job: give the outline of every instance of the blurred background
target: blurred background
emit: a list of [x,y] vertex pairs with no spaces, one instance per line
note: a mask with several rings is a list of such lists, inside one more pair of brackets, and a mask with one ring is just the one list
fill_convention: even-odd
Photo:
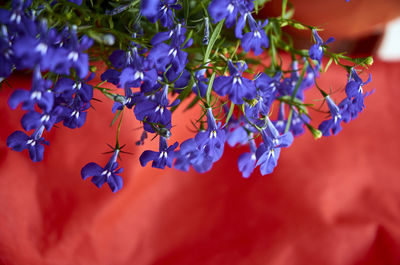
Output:
[[[92,160],[104,166],[110,156],[100,154],[107,151],[106,144],[115,139],[114,130],[104,130],[112,118],[109,103],[95,103],[95,111],[89,112],[87,122],[81,130],[72,131],[65,128],[54,130],[48,136],[51,146],[45,150],[45,161],[33,164],[27,155],[9,150],[6,145],[6,139],[19,125],[22,112],[9,110],[6,102],[12,90],[4,90],[0,99],[0,265],[59,265],[202,264],[218,265],[223,264],[325,264],[330,265],[375,264],[400,265],[400,141],[398,134],[400,127],[400,88],[399,31],[400,1],[337,0],[333,1],[301,0],[292,2],[296,8],[295,19],[307,24],[324,27],[323,38],[335,37],[334,50],[347,50],[356,55],[374,55],[375,62],[361,77],[366,80],[370,71],[373,81],[363,88],[366,92],[375,89],[375,93],[366,99],[366,109],[355,121],[343,126],[343,131],[337,136],[316,140],[308,133],[296,139],[292,147],[282,151],[278,166],[271,175],[261,176],[257,170],[249,179],[243,179],[237,168],[237,158],[246,148],[226,148],[224,156],[208,174],[189,173],[140,167],[138,159],[144,147],[132,147],[140,136],[139,124],[128,118],[122,125],[121,141],[128,144],[133,155],[122,157],[124,188],[114,195],[106,186],[99,190],[88,181],[81,181],[79,169]],[[334,66],[318,80],[321,87],[343,88],[347,77],[343,69]],[[194,112],[178,113],[173,133],[177,139],[186,139],[193,136],[184,123]],[[281,2],[273,0],[267,4],[261,15],[265,16],[279,14]],[[14,87],[29,87],[29,77],[14,74],[11,81]],[[298,44],[303,46],[311,40],[309,32],[296,37]]]

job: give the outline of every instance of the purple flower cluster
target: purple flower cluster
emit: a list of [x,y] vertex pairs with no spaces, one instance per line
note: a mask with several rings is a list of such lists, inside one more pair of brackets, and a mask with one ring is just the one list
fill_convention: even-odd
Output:
[[[268,48],[269,44],[269,41],[264,29],[268,22],[268,19],[263,22],[255,20],[251,13],[255,7],[253,1],[249,0],[239,1],[241,0],[212,0],[209,6],[208,10],[215,23],[225,19],[225,25],[229,28],[235,25],[235,36],[239,39],[241,39],[242,48],[247,52],[253,50],[255,55],[259,55],[263,52],[263,48]],[[243,30],[248,22],[250,31],[243,34]]]
[[345,89],[346,93],[346,96],[337,106],[333,101],[328,94],[325,98],[328,105],[331,117],[330,119],[324,121],[319,125],[319,129],[324,136],[330,136],[333,132],[334,136],[342,130],[341,123],[343,121],[347,123],[356,118],[357,118],[359,113],[362,112],[365,107],[364,102],[365,97],[371,94],[371,92],[363,92],[363,86],[371,81],[371,74],[367,81],[363,82],[354,69],[352,69]]
[[[53,28],[49,28],[45,20],[38,20],[32,11],[28,11],[32,1],[13,0],[11,10],[0,9],[1,34],[0,38],[2,52],[0,56],[1,65],[0,72],[0,78],[7,78],[14,69],[19,70],[31,69],[33,73],[31,90],[18,89],[13,92],[8,101],[10,107],[15,110],[20,104],[26,112],[20,121],[25,131],[16,131],[7,138],[7,145],[18,152],[28,148],[31,159],[36,162],[43,160],[44,146],[50,144],[42,137],[44,130],[50,131],[56,123],[63,122],[64,126],[72,129],[82,127],[86,119],[86,112],[90,106],[90,101],[93,96],[93,87],[86,83],[93,78],[94,74],[89,75],[89,63],[88,54],[84,52],[92,45],[93,41],[85,35],[78,39],[75,27],[65,28],[60,32]],[[42,76],[42,72],[60,76],[56,82]],[[70,77],[72,68],[75,78]],[[30,136],[25,132],[33,131]]]
[[[282,148],[291,146],[294,137],[303,134],[306,128],[313,128],[304,103],[306,90],[314,85],[314,81],[322,67],[324,52],[333,38],[323,41],[315,29],[311,31],[315,42],[306,53],[302,52],[303,58],[293,52],[291,65],[285,69],[280,65],[274,65],[268,71],[257,73],[250,71],[243,55],[232,54],[228,57],[219,50],[231,50],[222,44],[216,44],[216,33],[224,26],[235,29],[232,37],[235,42],[239,39],[243,51],[259,55],[269,48],[269,38],[273,25],[268,25],[268,20],[258,22],[253,16],[254,0],[210,0],[207,8],[198,13],[204,13],[204,37],[195,35],[203,28],[196,27],[187,12],[186,2],[177,0],[148,0],[117,6],[112,11],[106,10],[104,16],[109,18],[130,9],[139,16],[129,31],[129,41],[110,51],[108,68],[101,74],[102,81],[112,83],[120,90],[116,93],[106,89],[103,93],[114,102],[111,111],[117,115],[125,109],[132,111],[137,120],[143,124],[143,134],[135,144],[143,145],[149,134],[155,134],[159,142],[158,150],[145,150],[138,159],[143,167],[150,163],[152,167],[162,169],[167,167],[187,171],[191,168],[201,173],[209,171],[223,155],[226,142],[230,147],[249,144],[249,151],[240,155],[237,162],[239,170],[246,179],[258,166],[262,175],[269,174],[275,169]],[[8,100],[10,108],[15,109],[19,106],[26,112],[20,122],[25,131],[15,131],[7,138],[7,146],[16,151],[28,150],[31,159],[36,162],[43,160],[44,146],[50,144],[43,136],[61,121],[64,126],[73,129],[83,127],[93,96],[93,87],[89,83],[94,77],[94,73],[90,73],[88,49],[93,45],[93,41],[75,26],[52,26],[44,19],[39,19],[29,0],[13,0],[10,10],[0,9],[0,78],[5,79],[15,70],[33,70],[31,90],[16,89]],[[338,133],[341,129],[341,121],[348,122],[356,117],[364,108],[364,99],[370,93],[364,93],[363,87],[371,78],[364,82],[358,75],[354,68],[349,75],[346,87],[346,98],[337,106],[330,96],[321,90],[329,108],[330,118],[320,124],[318,133],[327,136]],[[194,124],[198,130],[193,137],[182,142],[168,143],[173,125],[173,110],[184,100],[192,95],[194,99],[192,103],[201,102],[203,108],[200,117]],[[108,163],[103,167],[91,161],[81,169],[81,176],[84,180],[88,178],[99,188],[106,182],[113,193],[123,188],[123,181],[117,160],[122,151],[118,141],[119,130],[118,126],[117,140]],[[71,0],[69,6],[82,5],[81,0]],[[210,28],[215,35],[210,38]]]

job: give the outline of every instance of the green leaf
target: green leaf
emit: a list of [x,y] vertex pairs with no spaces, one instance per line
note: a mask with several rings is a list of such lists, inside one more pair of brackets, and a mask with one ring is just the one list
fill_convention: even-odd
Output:
[[215,70],[212,74],[212,75],[209,81],[207,90],[206,95],[207,104],[210,105],[211,101],[211,93],[213,84],[216,74]]
[[285,18],[286,9],[287,5],[287,0],[282,0],[282,10],[281,17],[284,18]]
[[185,21],[188,21],[190,9],[190,5],[189,0],[184,0],[184,6],[183,4],[184,10],[184,15]]
[[113,125],[121,114],[122,111],[120,110],[118,110],[113,119],[110,125],[110,127],[113,126]]
[[210,39],[204,56],[203,61],[204,64],[208,63],[208,60],[211,53],[213,47],[215,43],[221,32],[225,19],[224,19],[219,22],[214,30],[212,35]]
[[333,58],[330,58],[324,70],[324,72],[326,72],[332,63],[333,62]]
[[231,103],[229,113],[228,113],[225,124],[229,124],[228,123],[233,113],[235,105],[232,101]]

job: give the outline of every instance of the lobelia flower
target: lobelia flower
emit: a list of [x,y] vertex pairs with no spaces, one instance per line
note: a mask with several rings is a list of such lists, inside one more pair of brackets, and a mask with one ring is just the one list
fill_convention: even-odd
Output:
[[287,147],[291,145],[293,141],[293,136],[291,132],[286,133],[281,135],[279,133],[267,116],[267,126],[260,131],[263,141],[259,147],[257,148],[256,155],[257,162],[256,166],[260,166],[260,171],[262,175],[270,174],[277,165],[277,161],[279,157],[281,147]]
[[92,162],[84,166],[81,170],[81,176],[84,181],[89,177],[92,177],[91,181],[100,189],[106,181],[112,192],[116,192],[121,189],[123,185],[123,181],[121,176],[116,174],[121,174],[124,168],[117,169],[118,167],[117,159],[120,150],[116,149],[113,153],[112,157],[110,159],[104,168],[96,163]]
[[232,61],[228,61],[228,65],[230,76],[220,76],[216,78],[213,84],[213,88],[215,92],[221,96],[228,95],[230,100],[234,103],[239,105],[244,103],[243,97],[250,100],[256,97],[256,89],[255,85],[253,81],[246,78],[242,77],[242,73],[248,68],[246,63],[244,61],[243,63],[239,62],[235,65]]
[[[245,33],[243,37],[241,39],[241,44],[243,48],[244,51],[248,52],[252,49],[256,56],[261,54],[263,51],[263,47],[267,49],[269,45],[269,41],[264,29],[263,28],[267,25],[268,21],[269,20],[265,20],[263,24],[261,21],[256,22],[250,13],[247,13],[249,14],[244,14],[249,17],[250,32]],[[241,34],[240,32],[239,37]]]
[[84,102],[79,100],[75,100],[73,104],[64,108],[64,114],[63,122],[64,126],[69,127],[67,128],[73,129],[82,127],[86,120],[87,112],[86,112],[90,107],[91,106],[89,102]]
[[11,10],[0,9],[0,22],[1,24],[5,24],[14,28],[26,23],[26,20],[30,20],[29,19],[25,13],[24,10],[31,6],[32,2],[32,0],[13,0],[12,3],[12,10],[10,11]]
[[165,27],[169,28],[173,27],[174,24],[173,17],[174,19],[173,10],[179,10],[182,8],[180,4],[177,4],[177,0],[145,0],[147,1],[141,0],[141,12],[150,22],[154,23],[158,20],[160,20],[161,24]]
[[238,144],[245,145],[248,141],[248,134],[247,132],[251,130],[250,126],[242,119],[240,120],[231,120],[226,128],[226,134],[227,142],[229,146],[233,147]]
[[48,26],[46,20],[43,20],[38,23],[32,23],[32,31],[27,32],[24,34],[18,34],[13,41],[12,49],[16,66],[19,69],[33,68],[35,65],[39,64],[42,70],[48,70],[50,66],[50,62],[53,58],[48,56],[55,53],[54,49],[56,49],[55,44],[61,40],[61,37],[57,33],[55,29],[48,29]]
[[[185,43],[185,38],[186,28],[182,27],[182,23],[178,23],[172,32],[171,41],[169,45],[163,42],[157,44],[152,48],[148,54],[147,59],[149,60],[150,64],[155,66],[157,70],[161,72],[165,72],[167,68],[171,65],[170,71],[172,71],[179,75],[184,69],[187,62],[187,53],[181,50],[191,46],[193,40],[191,39]],[[157,34],[153,39],[157,36],[162,36]]]
[[246,0],[242,1],[236,0],[213,0],[208,7],[208,11],[210,15],[213,19],[215,24],[224,19],[225,19],[225,24],[227,28],[229,28],[236,24],[236,18],[239,13],[250,12],[254,9],[254,5],[252,1]]
[[147,19],[153,23],[155,23],[156,22],[159,11],[161,4],[161,0],[141,0],[141,5],[140,10],[142,15],[146,17]]
[[211,108],[208,108],[206,113],[207,119],[207,123],[208,127],[206,131],[201,131],[196,134],[195,139],[198,149],[205,153],[209,157],[212,159],[212,162],[216,162],[220,159],[222,155],[224,150],[224,146],[226,139],[225,130],[221,129],[220,126],[222,124],[217,124],[213,115]]
[[60,74],[66,75],[70,75],[70,68],[74,68],[81,79],[85,78],[89,72],[89,58],[88,54],[83,52],[91,47],[93,43],[92,39],[85,35],[78,39],[76,31],[76,27],[72,27],[69,32],[69,36],[66,40],[61,42],[62,46],[57,49],[49,50],[48,56],[53,59],[48,62],[49,63],[48,67],[50,71]]
[[42,125],[34,131],[34,132],[30,137],[25,133],[21,131],[16,131],[11,134],[7,139],[7,146],[13,150],[20,152],[26,149],[28,149],[30,157],[33,162],[39,162],[43,160],[44,145],[49,145],[49,141],[45,141],[43,137],[41,137],[45,127]]
[[309,57],[314,60],[318,61],[318,63],[320,66],[323,55],[323,45],[326,45],[334,41],[334,38],[330,38],[325,42],[323,42],[322,38],[319,36],[316,29],[313,29],[312,32],[314,39],[316,43],[310,47],[309,52]]
[[138,96],[134,109],[134,113],[136,117],[139,121],[146,121],[144,125],[144,129],[149,132],[154,133],[154,129],[148,123],[158,123],[162,125],[167,129],[171,129],[171,111],[167,108],[177,105],[180,101],[175,101],[169,105],[168,96],[167,98],[169,86],[166,83],[160,91],[155,93],[151,95],[144,95]]
[[256,166],[256,151],[257,149],[256,144],[253,138],[253,134],[250,134],[248,139],[250,148],[250,152],[247,152],[240,155],[238,159],[238,166],[239,170],[244,178],[248,178],[254,170]]
[[18,89],[13,92],[9,99],[8,103],[11,109],[17,109],[18,105],[22,103],[22,110],[33,110],[36,103],[43,111],[49,112],[52,110],[54,102],[54,93],[50,89],[53,83],[49,80],[43,79],[40,72],[40,67],[36,66],[33,72],[33,76],[32,87],[30,91],[22,89]]
[[93,87],[87,83],[95,77],[95,73],[91,73],[85,80],[74,80],[67,78],[62,78],[58,80],[54,87],[54,91],[57,95],[57,99],[69,105],[73,103],[74,100],[79,100],[87,104],[93,97]]
[[208,156],[198,148],[195,139],[191,138],[181,143],[179,150],[174,153],[176,158],[174,166],[175,168],[184,171],[188,171],[191,165],[198,173],[203,173],[209,171],[212,167],[213,162],[211,157]]
[[204,76],[206,71],[206,69],[201,69],[195,73],[195,83],[192,88],[193,93],[194,93],[199,96],[205,98],[208,86],[208,84],[207,86],[209,79]]
[[152,163],[152,167],[162,169],[166,166],[171,168],[173,164],[173,161],[175,157],[175,153],[174,151],[178,146],[178,142],[176,142],[172,145],[168,147],[167,140],[165,137],[160,136],[159,139],[159,152],[157,152],[149,150],[144,151],[141,155],[139,159],[142,167],[145,167],[148,162],[153,161]]
[[134,64],[128,66],[122,70],[119,76],[119,81],[120,81],[119,85],[124,88],[131,87],[141,87],[145,82],[149,86],[153,86],[156,84],[158,76],[156,69],[150,67],[149,62],[142,57],[138,57]]
[[[364,101],[364,97],[368,96],[370,94],[364,94],[363,90],[363,86],[371,81],[371,75],[369,75],[369,77],[367,81],[363,82],[361,78],[358,75],[354,68],[353,68],[350,75],[350,79],[346,85],[345,92],[346,90],[347,97],[348,99],[347,104],[349,104],[346,109],[352,119],[356,118],[361,111],[365,108]],[[346,122],[348,119],[346,116]]]
[[328,94],[325,98],[329,108],[330,112],[332,118],[328,120],[323,121],[319,126],[318,128],[322,133],[325,136],[330,136],[331,132],[335,135],[340,132],[342,128],[340,124],[342,120],[341,110],[340,109],[333,101]]
[[50,131],[54,124],[58,122],[63,119],[64,109],[64,108],[60,106],[56,106],[49,112],[42,111],[42,113],[39,113],[35,111],[30,111],[28,112],[22,117],[21,122],[23,128],[27,131],[34,129],[36,129],[43,125],[47,129],[45,130]]

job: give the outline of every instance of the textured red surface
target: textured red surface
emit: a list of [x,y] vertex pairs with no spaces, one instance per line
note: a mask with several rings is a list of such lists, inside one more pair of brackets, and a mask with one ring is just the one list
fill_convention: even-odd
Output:
[[[80,168],[91,160],[104,165],[109,157],[99,154],[107,150],[105,143],[113,143],[115,129],[105,129],[112,118],[109,105],[95,103],[96,111],[91,110],[86,124],[79,131],[61,127],[53,130],[47,135],[50,145],[45,152],[45,162],[32,163],[26,152],[19,153],[9,150],[6,145],[6,138],[13,130],[21,128],[19,122],[22,112],[10,111],[6,103],[10,89],[1,92],[0,105],[0,264],[13,265],[86,265],[175,264],[320,264],[338,265],[355,264],[400,264],[400,140],[398,132],[400,128],[400,63],[377,62],[370,69],[374,79],[366,89],[376,88],[376,92],[366,100],[366,110],[337,136],[316,141],[308,134],[296,139],[292,147],[282,151],[278,166],[273,174],[261,177],[258,172],[244,180],[237,171],[236,159],[243,149],[227,148],[223,158],[208,174],[184,173],[173,170],[160,170],[139,167],[138,157],[143,149],[133,147],[140,134],[133,119],[124,119],[122,141],[131,145],[127,150],[133,152],[134,156],[122,156],[124,187],[118,194],[112,194],[106,186],[99,190],[89,181],[81,181]],[[334,68],[319,82],[324,88],[343,86],[346,77],[341,70]],[[181,114],[173,133],[181,140],[191,135],[182,121],[190,114]],[[13,83],[15,87],[28,86],[27,79],[15,77]]]

